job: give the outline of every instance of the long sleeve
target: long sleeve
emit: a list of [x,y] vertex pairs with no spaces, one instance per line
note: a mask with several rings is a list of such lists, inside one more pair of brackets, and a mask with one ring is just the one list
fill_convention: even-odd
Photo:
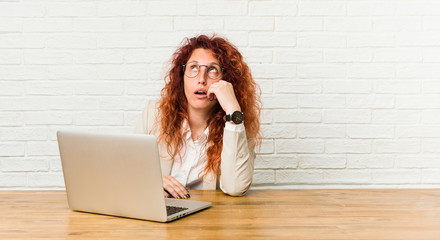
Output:
[[255,152],[249,148],[245,130],[234,131],[230,130],[225,127],[223,138],[223,149],[221,155],[222,160],[221,161],[220,189],[225,193],[232,196],[241,196],[245,194],[251,186],[254,169]]

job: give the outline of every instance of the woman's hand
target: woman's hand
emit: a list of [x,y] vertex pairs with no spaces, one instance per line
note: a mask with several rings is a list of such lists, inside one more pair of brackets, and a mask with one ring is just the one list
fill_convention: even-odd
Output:
[[210,85],[210,86],[207,93],[208,99],[213,100],[217,98],[222,108],[226,113],[226,114],[230,114],[234,112],[235,111],[241,111],[241,109],[234,92],[233,85],[230,83],[226,81],[222,80],[219,81],[214,83]]
[[164,179],[163,180],[164,196],[169,198],[172,197],[179,199],[184,198],[182,199],[186,199],[190,197],[189,193],[184,186],[173,177],[171,176],[166,176],[162,178]]

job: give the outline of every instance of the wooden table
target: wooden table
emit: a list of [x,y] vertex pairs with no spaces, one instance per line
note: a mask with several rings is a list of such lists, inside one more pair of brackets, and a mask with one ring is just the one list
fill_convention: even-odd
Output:
[[229,197],[218,191],[190,191],[193,200],[212,201],[214,207],[170,223],[160,223],[101,215],[75,212],[68,209],[65,191],[0,191],[0,239],[231,239],[387,239],[440,239],[440,189],[420,189],[418,190],[253,190],[245,197]]

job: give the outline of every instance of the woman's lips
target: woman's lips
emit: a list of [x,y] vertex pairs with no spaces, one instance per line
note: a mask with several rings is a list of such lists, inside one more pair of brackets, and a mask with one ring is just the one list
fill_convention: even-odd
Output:
[[205,91],[197,91],[194,93],[196,97],[200,99],[207,98],[207,92]]

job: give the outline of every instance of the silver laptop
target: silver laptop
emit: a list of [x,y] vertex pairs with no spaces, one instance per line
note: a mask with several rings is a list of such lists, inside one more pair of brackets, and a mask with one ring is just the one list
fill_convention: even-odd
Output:
[[156,138],[151,135],[129,134],[105,134],[64,131],[58,131],[57,136],[69,207],[74,211],[78,211],[110,215],[162,222],[168,222],[211,206],[211,202],[164,198],[160,162]]

